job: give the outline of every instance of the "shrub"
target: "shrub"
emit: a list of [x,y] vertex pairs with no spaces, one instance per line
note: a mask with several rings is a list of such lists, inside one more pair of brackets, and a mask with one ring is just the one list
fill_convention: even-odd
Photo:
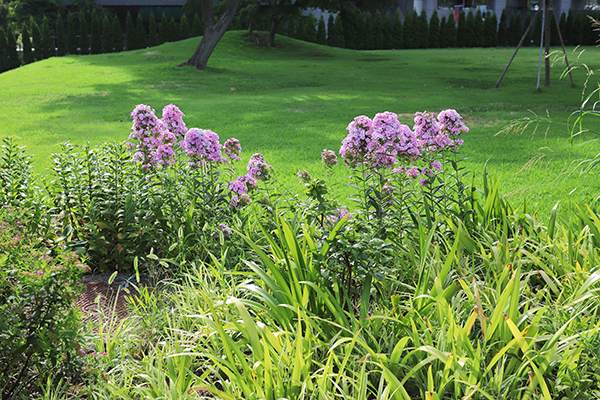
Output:
[[105,14],[102,25],[103,39],[103,49],[105,53],[112,53],[115,46],[115,42],[113,34],[112,24],[107,14],[106,16]]
[[115,15],[112,22],[112,28],[113,34],[112,34],[114,41],[115,46],[115,51],[118,52],[122,51],[124,48],[124,43],[123,32],[119,21],[117,16]]
[[56,41],[57,55],[62,56],[66,55],[67,51],[67,39],[62,16],[59,12],[56,19]]
[[321,16],[318,22],[317,33],[316,43],[323,45],[327,45],[327,35],[326,33],[325,22],[322,16]]
[[132,17],[129,11],[126,16],[126,49],[129,50],[134,50],[138,48],[137,45],[138,43],[136,39],[136,32],[133,23]]
[[53,42],[48,19],[46,14],[43,19],[42,28],[42,38],[41,42],[42,50],[42,57],[45,59],[55,55],[55,50]]
[[88,35],[89,33],[88,26],[88,22],[85,16],[85,14],[81,9],[79,12],[79,51],[81,55],[89,54],[90,46],[90,40]]
[[304,40],[308,42],[315,43],[317,42],[317,21],[313,14],[309,12],[309,14],[304,20]]
[[77,42],[76,31],[75,27],[74,16],[72,12],[67,13],[67,52],[70,54],[76,54],[78,45]]
[[184,14],[181,19],[179,28],[180,36],[181,39],[187,39],[191,37],[191,32],[187,19],[186,15]]
[[102,46],[101,31],[100,22],[96,11],[94,10],[92,14],[91,35],[91,54],[98,54],[102,53]]
[[30,23],[32,38],[32,44],[34,52],[34,57],[36,61],[43,59],[42,54],[42,35],[39,26],[35,20],[31,16],[29,22]]
[[198,15],[199,14],[195,14],[194,17],[192,27],[192,36],[195,37],[202,36],[204,33],[204,28],[203,23],[201,19]]
[[149,30],[148,43],[148,47],[153,47],[158,45],[159,44],[158,37],[156,21],[155,17],[153,13],[150,14],[149,23]]
[[147,33],[144,24],[141,14],[138,13],[137,19],[136,22],[136,39],[137,43],[136,47],[140,49],[144,49],[148,47]]
[[3,399],[29,397],[40,392],[48,377],[59,379],[71,379],[79,377],[81,364],[78,352],[82,343],[79,318],[74,306],[74,300],[80,289],[78,284],[85,267],[76,256],[63,250],[60,246],[50,249],[38,243],[38,232],[29,230],[27,212],[4,205],[0,210],[0,244],[3,250],[0,259],[0,390]]
[[429,48],[429,26],[427,14],[425,9],[423,9],[417,20],[418,28],[418,48]]
[[437,10],[434,10],[429,22],[429,48],[440,48],[440,21],[438,15]]
[[507,28],[508,20],[507,13],[506,9],[503,9],[501,14],[497,32],[497,42],[498,46],[505,47],[508,43],[508,39]]
[[34,62],[34,58],[32,50],[31,41],[28,28],[26,23],[24,23],[22,29],[22,33],[21,38],[22,36],[23,52],[23,64],[28,64]]
[[394,49],[393,30],[392,21],[390,15],[390,13],[386,13],[383,20],[382,29],[382,49]]
[[497,22],[496,15],[492,12],[488,12],[485,19],[484,24],[484,44],[483,42],[484,47],[496,47],[498,43],[497,42]]
[[403,47],[403,39],[402,35],[403,31],[402,22],[400,19],[400,10],[401,9],[397,8],[394,13],[393,32],[393,49],[399,49]]
[[461,9],[459,14],[459,18],[457,27],[456,42],[457,47],[468,47],[469,42],[470,38],[468,36],[468,30],[465,12]]
[[382,18],[381,13],[378,9],[372,17],[372,27],[371,31],[372,31],[374,49],[380,49],[384,48],[383,45],[383,33]]

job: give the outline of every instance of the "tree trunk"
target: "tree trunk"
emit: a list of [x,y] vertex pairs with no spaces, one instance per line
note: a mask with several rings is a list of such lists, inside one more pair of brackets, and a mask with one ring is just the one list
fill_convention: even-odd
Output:
[[202,0],[202,6],[204,17],[204,21],[205,25],[204,32],[201,42],[191,57],[179,66],[191,65],[199,69],[206,68],[208,60],[219,41],[222,37],[233,20],[242,0],[230,0],[225,11],[219,20],[215,22],[213,12],[212,0]]
[[274,40],[278,24],[284,19],[282,18],[276,18],[278,19],[273,19],[271,25],[268,39],[267,43],[267,47],[272,47],[274,44]]

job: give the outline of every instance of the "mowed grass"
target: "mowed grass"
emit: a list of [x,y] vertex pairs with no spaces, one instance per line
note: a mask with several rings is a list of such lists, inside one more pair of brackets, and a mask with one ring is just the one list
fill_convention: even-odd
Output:
[[[372,117],[378,112],[389,110],[400,114],[402,121],[412,127],[412,113],[454,108],[462,114],[471,130],[466,136],[461,155],[467,159],[464,165],[480,179],[483,166],[487,161],[487,171],[501,179],[503,193],[517,205],[526,197],[529,207],[545,216],[556,201],[570,199],[589,201],[597,196],[599,180],[596,175],[561,174],[575,161],[600,154],[600,144],[587,141],[590,137],[570,143],[566,124],[569,114],[581,105],[585,68],[574,71],[576,87],[572,89],[568,78],[559,79],[565,67],[561,61],[556,62],[551,71],[551,86],[535,93],[539,48],[525,48],[520,51],[499,88],[494,86],[514,49],[458,49],[371,51],[353,51],[309,44],[278,36],[278,47],[269,49],[249,43],[241,30],[226,33],[213,54],[205,71],[177,66],[190,56],[199,42],[198,38],[163,45],[149,49],[116,54],[53,58],[0,74],[0,136],[16,135],[34,158],[37,173],[44,173],[50,165],[50,154],[57,151],[59,143],[67,141],[77,144],[125,140],[131,128],[130,113],[138,103],[150,104],[159,114],[166,104],[175,103],[184,113],[187,126],[214,130],[223,140],[234,136],[241,141],[246,159],[254,152],[262,152],[277,171],[279,180],[300,189],[295,179],[297,169],[306,169],[315,175],[320,174],[320,153],[324,148],[338,150],[347,125],[354,117],[362,114]],[[531,116],[532,112],[542,116],[549,112],[554,124],[519,134],[495,135],[514,119]],[[597,69],[599,63],[596,48],[572,49],[568,50],[571,62]],[[332,181],[340,185],[347,180],[348,172],[344,170],[333,176]]]

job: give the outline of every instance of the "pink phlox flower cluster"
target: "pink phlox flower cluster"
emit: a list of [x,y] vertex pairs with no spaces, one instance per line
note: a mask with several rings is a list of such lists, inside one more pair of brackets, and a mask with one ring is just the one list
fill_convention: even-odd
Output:
[[191,128],[185,135],[182,146],[186,154],[191,160],[189,164],[191,166],[201,166],[206,162],[226,162],[226,158],[222,154],[221,150],[222,146],[219,142],[219,138],[217,134],[209,130],[204,130],[196,128]]
[[239,140],[238,140],[234,138],[229,138],[223,145],[223,149],[226,155],[232,159],[235,160],[241,160],[240,156],[242,149]]
[[252,201],[248,195],[249,194],[242,194],[238,196],[237,195],[232,197],[230,201],[230,206],[233,208],[237,209],[241,209],[249,205]]
[[161,144],[161,140],[164,130],[164,125],[156,116],[153,109],[149,106],[141,104],[136,106],[131,115],[133,119],[132,131],[129,136],[129,140],[137,140],[137,144],[129,142],[127,144],[130,152],[136,151],[133,157],[133,161],[142,163],[142,168],[149,168],[155,163],[155,154],[156,150]]
[[333,166],[337,165],[338,162],[337,157],[334,151],[330,150],[324,149],[321,156],[323,165],[326,167],[332,168]]
[[297,173],[297,178],[304,183],[308,184],[309,183],[311,182],[312,178],[309,172],[305,170],[299,170]]
[[439,151],[454,146],[454,141],[447,136],[441,129],[441,126],[433,113],[425,112],[417,112],[414,119],[415,124],[413,129],[418,139],[421,151],[430,152]]
[[245,183],[239,180],[235,180],[230,182],[228,187],[230,191],[234,192],[238,195],[244,194],[248,192],[248,189]]
[[183,139],[187,131],[187,128],[182,118],[186,114],[183,114],[179,108],[173,104],[169,104],[163,108],[162,113],[162,122],[166,131],[173,135],[168,137],[169,140],[174,140],[173,144],[177,141]]
[[[336,214],[328,216],[326,220],[326,225],[330,225],[329,226],[337,224],[340,220],[342,220],[345,216],[349,214],[349,210],[342,208],[337,208],[336,213]],[[346,220],[350,220],[353,217],[351,213]]]
[[237,180],[243,182],[246,186],[248,189],[248,191],[253,191],[251,190],[257,189],[257,179],[252,176],[249,174],[244,174],[246,175],[238,176]]
[[436,171],[441,171],[442,169],[442,165],[440,161],[433,161],[431,165],[432,165],[432,168]]
[[447,109],[440,112],[437,118],[440,124],[443,131],[447,131],[450,135],[457,136],[464,132],[468,132],[469,128],[463,123],[462,118],[455,110],[451,109]]
[[44,271],[40,270],[36,270],[34,273],[34,275],[44,275],[45,273]]
[[269,179],[272,171],[272,166],[266,163],[262,154],[257,153],[253,154],[248,163],[247,168],[248,174],[254,178],[261,181],[265,181]]
[[409,167],[411,168],[407,168],[404,170],[408,178],[412,178],[411,179],[420,177],[421,175],[421,171],[416,167]]
[[348,136],[343,140],[340,152],[346,163],[351,166],[364,163],[377,168],[390,168],[400,159],[415,160],[419,155],[418,140],[409,127],[399,122],[397,114],[388,111],[377,114],[372,121],[366,116],[358,116],[347,126]]

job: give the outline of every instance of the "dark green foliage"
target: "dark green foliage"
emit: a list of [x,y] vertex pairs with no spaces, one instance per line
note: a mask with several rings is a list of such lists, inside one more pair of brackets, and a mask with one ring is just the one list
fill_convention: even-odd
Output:
[[[555,46],[559,45],[558,29],[557,28],[556,23],[552,14],[551,14],[547,16],[550,30],[550,44],[551,46]],[[589,29],[590,32],[591,30],[591,24],[589,24],[590,21],[586,18],[586,22],[588,22],[587,26]],[[587,28],[584,30],[587,34]]]
[[466,21],[465,25],[467,34],[466,35],[466,47],[477,47],[478,41],[480,39],[475,37],[475,17],[471,8],[466,16]]
[[[128,12],[126,16],[126,50],[133,50],[137,49],[136,33],[131,14]],[[163,15],[166,21],[166,16]]]
[[[151,13],[149,18],[148,47],[153,47],[158,45],[159,43],[158,38],[156,21],[155,17],[153,13]],[[191,36],[191,31],[190,34]]]
[[42,46],[42,35],[39,26],[32,16],[29,21],[30,25],[30,29],[32,37],[32,43],[34,59],[38,61],[42,59],[42,54],[41,50]]
[[317,43],[322,45],[326,45],[327,43],[327,39],[325,23],[323,17],[321,16],[318,22],[317,33]]
[[429,24],[429,48],[440,48],[440,21],[438,15],[437,10],[434,10],[430,19]]
[[137,17],[136,24],[136,39],[137,43],[136,47],[139,49],[143,49],[148,47],[147,34],[146,29],[145,29],[143,20],[139,12]]
[[295,38],[299,40],[305,40],[305,24],[304,17],[300,17],[298,20],[296,25],[296,29],[294,37]]
[[507,33],[508,45],[513,47],[517,46],[522,36],[523,31],[521,14],[518,12],[513,12],[510,19],[509,24],[508,32]]
[[159,25],[159,35],[160,43],[165,43],[167,42],[169,38],[168,25],[168,21],[165,13],[163,13],[161,19],[161,21]]
[[309,12],[309,14],[305,20],[304,33],[305,37],[305,41],[313,43],[317,43],[317,31],[316,24],[317,26],[317,21],[313,14]]
[[[185,15],[187,20],[192,22],[192,27],[196,16],[198,16],[200,22],[203,16],[203,12],[200,0],[187,0],[182,9],[184,15]],[[201,36],[202,34],[198,35],[193,36]],[[199,30],[202,32],[202,29]]]
[[[446,16],[443,16],[440,22],[439,48],[445,48],[449,47],[448,42],[448,35],[447,31],[448,31]],[[449,18],[452,18],[452,15],[450,15]]]
[[567,41],[566,30],[566,24],[567,26],[566,20],[566,16],[565,12],[562,12],[559,23],[561,33],[563,41],[565,41],[565,44],[567,44],[566,41]]
[[402,35],[403,29],[402,22],[400,18],[400,14],[401,12],[399,8],[397,8],[394,13],[394,18],[392,36],[392,47],[395,49],[401,49],[403,46],[403,40]]
[[0,72],[3,72],[9,69],[8,66],[8,61],[7,50],[8,48],[6,34],[3,27],[1,25],[0,28]]
[[171,42],[175,42],[180,40],[180,33],[177,25],[174,19],[175,18],[171,18],[168,25],[169,38]]
[[326,41],[328,46],[334,47],[336,42],[335,33],[335,19],[333,15],[334,14],[329,14],[327,25],[327,39]]
[[123,33],[122,28],[119,21],[117,16],[115,15],[112,22],[112,34],[114,42],[114,46],[115,52],[119,52],[123,50],[124,46]]
[[342,21],[342,17],[340,13],[339,12],[335,19],[334,29],[333,30],[333,34],[335,39],[334,46],[344,48],[345,46],[345,31],[344,26]]
[[457,29],[457,47],[468,47],[469,41],[468,33],[468,29],[466,21],[466,16],[464,10],[461,10],[459,14],[458,26]]
[[540,14],[539,13],[534,23],[534,26],[532,30],[533,31],[531,35],[532,40],[532,44],[535,46],[539,46],[540,44],[541,35],[542,29],[542,18]]
[[565,25],[565,37],[564,39],[568,45],[572,46],[576,45],[575,43],[573,31],[574,31],[574,21],[575,17],[573,11],[569,9]]
[[91,54],[98,54],[102,53],[102,46],[101,33],[100,22],[96,11],[95,9],[92,13],[91,36]]
[[55,55],[55,51],[53,43],[52,36],[48,19],[46,16],[44,16],[42,26],[42,55],[44,59],[49,58]]
[[585,22],[585,18],[582,12],[577,12],[575,16],[574,21],[572,33],[572,41],[574,46],[581,45],[583,44],[583,35]]
[[454,19],[451,15],[447,20],[446,24],[448,43],[448,47],[457,47],[457,31],[456,24]]
[[[583,33],[582,44],[587,46],[594,45],[596,40],[597,32],[594,32],[594,29],[592,25],[592,15],[588,12],[584,17],[585,21],[583,29]],[[554,43],[558,44],[558,39],[556,31],[555,36],[552,38]]]
[[290,18],[287,22],[286,26],[285,35],[288,37],[293,38],[295,37],[296,29],[296,21],[294,18]]
[[484,44],[483,42],[484,47],[497,47],[497,19],[495,13],[487,13],[484,23]]
[[[533,29],[531,29],[523,42],[523,46],[530,46],[532,45],[533,37]],[[527,28],[530,24],[532,20],[532,16],[530,12],[527,12],[526,15],[524,25],[524,29],[528,29]]]
[[347,15],[343,15],[342,18],[343,23],[340,25],[343,27],[345,46],[343,47],[352,49],[356,48],[356,34],[354,25],[355,21]]
[[192,37],[196,37],[204,35],[203,34],[203,23],[201,19],[198,14],[195,14],[194,17],[192,27]]
[[9,27],[6,32],[6,48],[5,46],[6,51],[7,69],[14,69],[20,67],[21,63],[17,50],[17,46],[16,39],[15,35],[11,28]]
[[402,37],[402,41],[403,47],[408,49],[412,49],[416,47],[416,39],[415,30],[417,21],[414,20],[411,12],[406,11],[403,26]]
[[113,33],[112,24],[108,16],[109,15],[105,15],[102,24],[102,32],[103,52],[108,53],[113,52],[114,44],[114,40]]
[[429,26],[427,14],[425,9],[423,9],[420,15],[417,20],[418,22],[418,40],[419,38],[418,48],[429,48]]
[[24,23],[23,26],[21,35],[23,48],[23,64],[28,64],[34,62],[34,58],[32,50],[31,40],[30,39],[29,30],[26,23]]
[[67,16],[67,52],[70,54],[76,54],[76,50],[78,46],[77,43],[76,31],[75,26],[74,17],[73,13],[69,12]]
[[382,27],[382,49],[390,49],[394,48],[393,39],[393,28],[391,20],[390,14],[386,12],[383,20]]
[[483,47],[484,41],[484,23],[481,12],[478,8],[475,14],[473,26],[473,34],[472,47]]
[[56,41],[57,55],[62,56],[66,55],[67,51],[67,39],[64,26],[63,19],[59,12],[56,19]]
[[383,33],[382,18],[381,14],[378,9],[372,19],[372,32],[374,45],[373,49],[380,49],[384,48],[383,45]]
[[376,39],[374,34],[373,21],[372,15],[368,12],[365,12],[363,17],[364,19],[362,38],[363,38],[362,44],[362,48],[368,50],[372,50],[376,48]]
[[181,17],[179,29],[180,37],[182,39],[187,39],[191,37],[191,30],[187,20],[187,18],[185,14]]
[[498,26],[497,33],[497,45],[502,47],[508,45],[507,30],[508,18],[506,9],[503,9]]
[[88,34],[88,25],[87,20],[84,13],[80,11],[79,16],[79,42],[80,54],[89,54],[89,46],[90,46]]

